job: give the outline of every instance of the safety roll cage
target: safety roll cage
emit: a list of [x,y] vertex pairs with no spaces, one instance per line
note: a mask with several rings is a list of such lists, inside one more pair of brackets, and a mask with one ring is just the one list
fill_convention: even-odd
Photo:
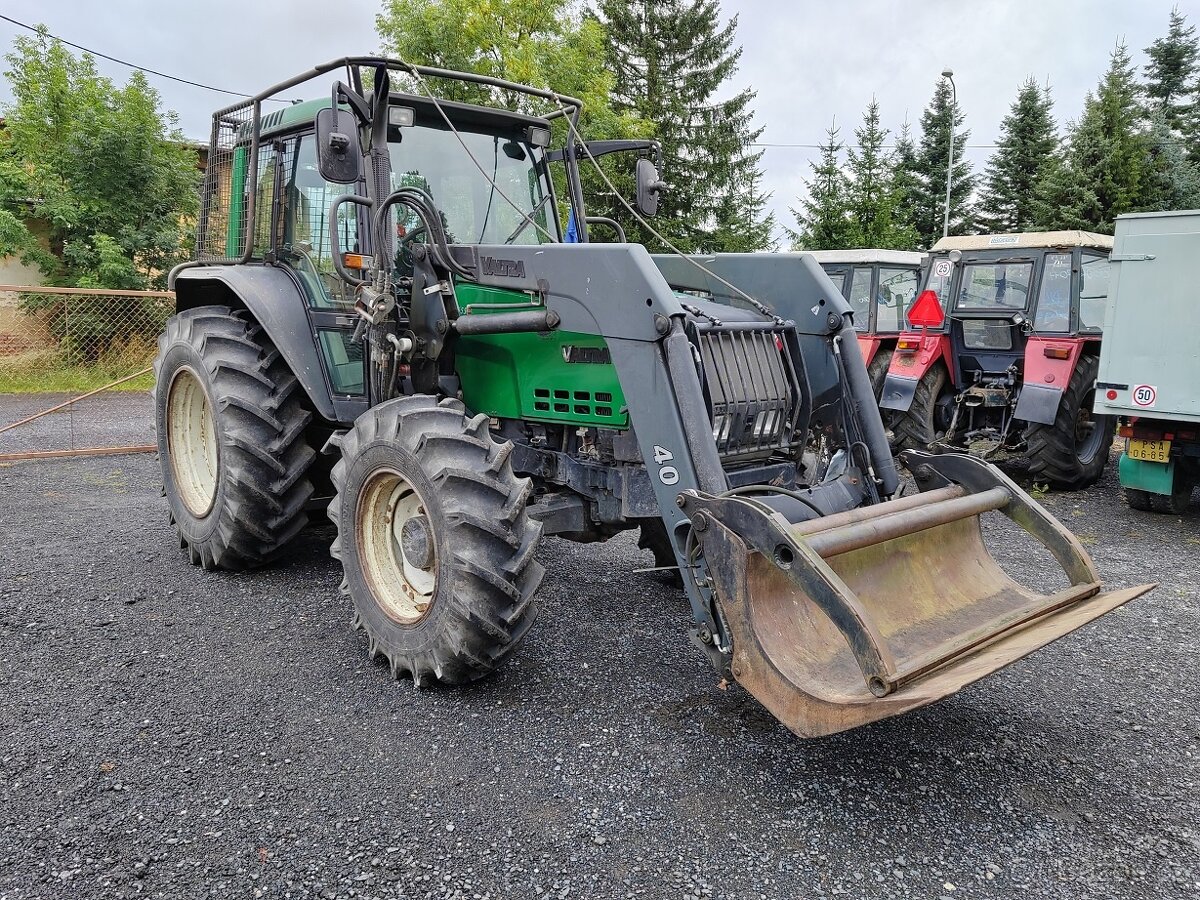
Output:
[[[348,56],[327,62],[283,81],[214,113],[209,152],[216,148],[222,122],[238,124],[247,107],[251,110],[249,157],[247,172],[245,223],[254,223],[256,213],[258,165],[263,103],[292,88],[341,69],[345,70],[347,80],[359,94],[363,91],[362,68],[385,69],[418,76],[471,83],[522,94],[551,102],[558,107],[539,118],[550,120],[566,117],[570,125],[569,146],[574,144],[573,136],[579,134],[579,118],[584,104],[576,98],[491,76],[411,64],[395,58],[371,56]],[[563,154],[571,205],[582,213],[576,217],[582,241],[587,241],[587,227],[577,154]],[[170,272],[169,281],[172,286],[177,275],[183,269],[204,265],[237,265],[249,262],[253,254],[253,241],[247,236],[245,248],[238,258],[194,260],[179,264]],[[207,231],[208,205],[202,203],[198,231],[202,234]]]

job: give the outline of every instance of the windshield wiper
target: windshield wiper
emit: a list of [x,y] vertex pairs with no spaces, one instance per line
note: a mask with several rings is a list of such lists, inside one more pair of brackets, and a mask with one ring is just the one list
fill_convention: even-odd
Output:
[[505,245],[511,244],[525,229],[533,220],[536,215],[541,211],[550,197],[550,194],[546,194],[542,199],[522,220],[515,229],[504,242]]

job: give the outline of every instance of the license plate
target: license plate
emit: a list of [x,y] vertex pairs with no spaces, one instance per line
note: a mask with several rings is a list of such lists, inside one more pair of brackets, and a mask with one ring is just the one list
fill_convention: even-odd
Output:
[[1155,441],[1130,439],[1127,454],[1130,458],[1145,461],[1161,463],[1169,463],[1171,441]]

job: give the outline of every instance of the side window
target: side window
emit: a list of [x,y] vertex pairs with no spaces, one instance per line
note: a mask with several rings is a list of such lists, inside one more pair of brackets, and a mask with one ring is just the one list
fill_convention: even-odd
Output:
[[879,284],[876,294],[876,332],[897,332],[901,330],[903,312],[909,308],[915,299],[917,288],[918,272],[914,269],[881,267],[879,271]]
[[836,270],[828,271],[827,269],[826,274],[832,282],[839,293],[844,295],[845,292],[846,270]]
[[1106,312],[1109,277],[1109,260],[1107,256],[1094,256],[1085,254],[1082,261],[1080,285],[1080,330],[1096,330],[1103,326]]
[[[281,257],[307,281],[311,281],[310,300],[316,307],[336,307],[352,302],[334,268],[329,223],[330,207],[337,196],[354,192],[355,185],[341,185],[325,182],[318,170],[314,135],[308,134],[289,144],[292,151],[285,156],[287,171],[287,187],[280,233]],[[337,228],[340,248],[344,253],[357,250],[358,206],[344,203],[337,213]]]
[[1038,332],[1067,332],[1070,327],[1070,306],[1072,266],[1070,253],[1051,253],[1045,257],[1034,322],[1034,330]]
[[280,150],[282,145],[278,142],[266,142],[260,145],[258,152],[258,165],[255,195],[254,252],[255,257],[261,257],[271,250],[271,235],[272,217],[275,217],[276,234],[278,235],[282,220],[279,214],[280,210],[274,206],[276,176]]
[[857,266],[853,271],[850,294],[848,300],[853,311],[855,328],[864,331],[869,329],[870,323],[871,282],[873,273],[871,267]]

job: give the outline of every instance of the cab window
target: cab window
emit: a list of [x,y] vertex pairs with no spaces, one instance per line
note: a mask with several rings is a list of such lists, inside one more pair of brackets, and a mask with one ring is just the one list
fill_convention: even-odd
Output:
[[1072,266],[1070,253],[1053,253],[1046,254],[1034,321],[1034,330],[1040,332],[1067,332],[1070,328],[1070,306]]
[[854,323],[857,330],[867,330],[869,326],[870,306],[871,296],[872,268],[859,266],[854,269],[851,284],[851,291],[848,299],[854,315]]
[[1033,262],[980,262],[965,265],[956,299],[955,309],[1024,309],[1028,305],[1033,269]]
[[1109,260],[1107,256],[1099,256],[1084,254],[1081,267],[1080,292],[1080,330],[1098,330],[1103,326],[1107,304],[1109,277]]
[[[286,173],[286,194],[284,198],[279,251],[281,260],[291,266],[306,283],[311,303],[317,307],[333,308],[352,305],[353,299],[334,268],[330,235],[329,213],[331,205],[337,196],[354,192],[355,185],[340,185],[327,182],[319,175],[314,135],[307,134],[292,142],[284,158]],[[337,229],[341,251],[351,252],[357,249],[358,205],[343,204],[337,212]]]
[[903,324],[901,320],[902,313],[909,308],[915,299],[917,288],[918,271],[908,268],[879,267],[879,281],[875,296],[876,312],[876,320],[875,331],[880,332],[896,332],[901,330]]

